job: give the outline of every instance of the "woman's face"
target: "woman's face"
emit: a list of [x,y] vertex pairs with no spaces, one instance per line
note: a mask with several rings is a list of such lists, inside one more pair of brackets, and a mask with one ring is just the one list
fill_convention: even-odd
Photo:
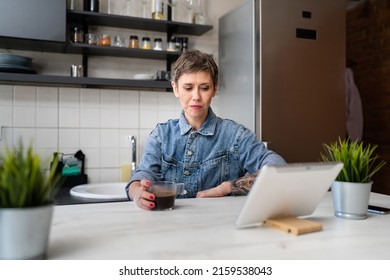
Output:
[[199,72],[183,74],[179,79],[177,83],[173,82],[172,83],[173,90],[176,97],[179,98],[180,102],[185,114],[185,116],[190,125],[196,130],[200,129],[207,116],[210,105],[212,99],[216,93],[216,89],[209,73],[203,71],[199,71]]

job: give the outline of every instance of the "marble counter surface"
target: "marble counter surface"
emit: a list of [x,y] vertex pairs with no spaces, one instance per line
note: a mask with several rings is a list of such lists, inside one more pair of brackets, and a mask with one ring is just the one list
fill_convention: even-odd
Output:
[[[55,207],[48,254],[48,259],[66,259],[70,260],[149,259],[153,260],[174,259],[186,260],[191,259],[267,259],[271,260],[282,259],[390,259],[390,215],[369,214],[367,220],[347,220],[334,217],[330,192],[325,197],[316,210],[309,219],[322,223],[323,231],[297,236],[263,226],[247,229],[235,229],[235,220],[246,197],[231,197],[200,199],[177,199],[175,209],[171,211],[147,211],[140,209],[130,202],[66,205],[59,205]],[[372,193],[370,202],[376,205],[390,207],[390,197]]]

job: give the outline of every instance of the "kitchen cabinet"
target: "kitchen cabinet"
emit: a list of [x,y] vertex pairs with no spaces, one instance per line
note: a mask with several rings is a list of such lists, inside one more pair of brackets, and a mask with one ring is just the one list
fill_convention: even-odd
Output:
[[[90,45],[82,43],[70,43],[69,39],[64,42],[45,42],[32,40],[28,40],[21,38],[6,38],[0,37],[0,47],[4,48],[24,50],[78,54],[83,55],[84,77],[57,76],[49,75],[14,73],[0,73],[0,82],[24,83],[29,84],[48,84],[89,87],[128,88],[170,89],[170,81],[116,79],[100,78],[88,77],[88,61],[90,56],[105,56],[135,58],[159,60],[165,60],[167,63],[167,70],[170,70],[170,65],[180,54],[180,52],[161,51],[138,49],[133,49],[126,47],[118,47],[94,45]],[[67,10],[66,15],[66,30],[73,26],[82,26],[86,34],[90,26],[112,27],[160,32],[166,34],[167,38],[177,35],[187,35],[200,36],[213,28],[209,25],[204,25],[175,22],[168,20],[157,20],[101,13],[81,11],[75,11]]]

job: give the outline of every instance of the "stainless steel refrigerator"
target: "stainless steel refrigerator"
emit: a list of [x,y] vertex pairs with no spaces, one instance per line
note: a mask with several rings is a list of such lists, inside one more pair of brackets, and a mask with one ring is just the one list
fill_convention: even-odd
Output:
[[249,0],[219,19],[219,52],[218,63],[220,68],[219,109],[219,116],[236,120],[256,132],[259,139],[268,143],[269,147],[283,156],[289,162],[319,161],[323,143],[332,142],[345,135],[345,118],[346,114],[345,99],[345,0]]

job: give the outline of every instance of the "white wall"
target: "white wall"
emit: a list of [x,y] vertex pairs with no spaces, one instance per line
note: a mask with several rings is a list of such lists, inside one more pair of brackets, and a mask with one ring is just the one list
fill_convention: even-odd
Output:
[[[21,137],[27,145],[31,139],[35,148],[46,158],[51,158],[53,152],[74,153],[80,149],[86,154],[86,171],[91,182],[104,182],[119,181],[121,165],[132,160],[128,135],[135,135],[137,139],[137,147],[138,161],[143,151],[143,144],[147,136],[156,123],[172,118],[176,118],[182,109],[172,93],[154,91],[89,89],[62,87],[29,86],[2,84],[0,88],[0,122],[1,130],[0,151],[4,151],[5,143],[12,145]],[[152,73],[157,69],[165,69],[165,62],[151,60],[108,57],[95,57],[89,62],[90,76],[97,77],[130,78],[136,73]],[[213,25],[213,29],[200,37],[193,36],[189,37],[191,48],[196,48],[214,55],[218,61],[218,18],[246,0],[208,0],[208,9],[207,24]],[[77,55],[17,51],[9,50],[13,53],[33,57],[33,67],[41,74],[69,75],[70,64],[81,64],[81,56]],[[144,36],[165,38],[165,34],[113,28],[97,29],[112,35],[121,34],[127,38],[133,34]],[[182,14],[182,21],[187,20],[185,6],[179,6],[178,12]],[[221,96],[217,96],[212,106],[218,114],[218,100]],[[141,12],[140,1],[131,0],[136,6],[135,10]],[[102,10],[105,6],[105,1],[101,1]],[[110,0],[117,4],[122,0]]]

